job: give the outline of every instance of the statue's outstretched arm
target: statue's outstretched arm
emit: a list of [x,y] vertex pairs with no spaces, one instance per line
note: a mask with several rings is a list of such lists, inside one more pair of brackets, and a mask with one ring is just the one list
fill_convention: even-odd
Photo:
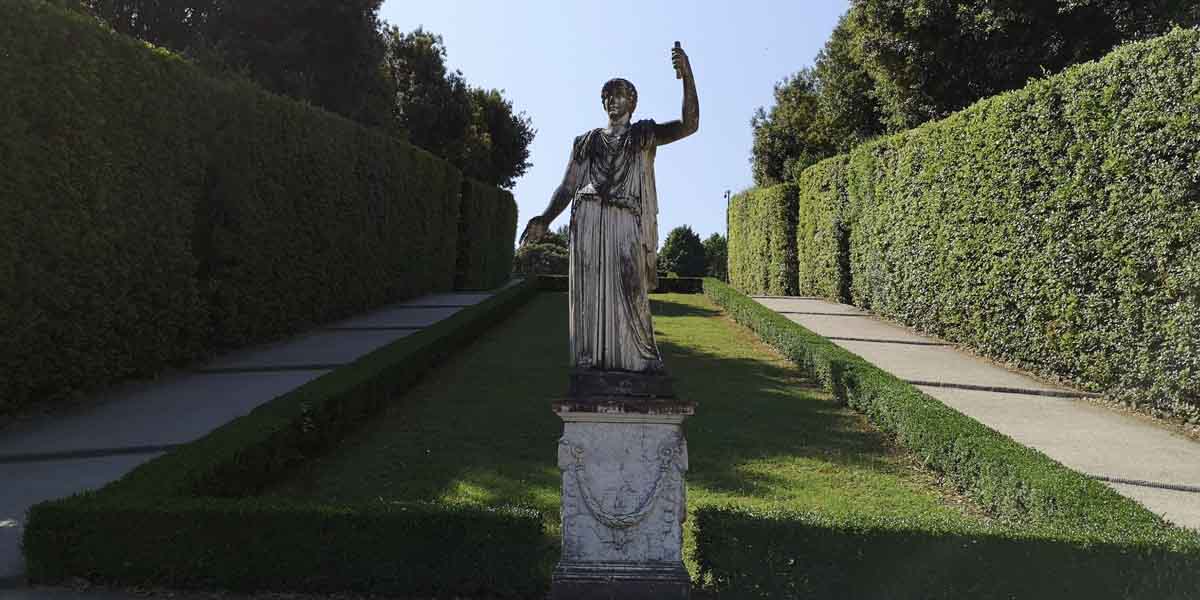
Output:
[[678,44],[672,49],[672,61],[683,84],[683,98],[681,119],[657,124],[655,131],[656,145],[668,144],[688,136],[696,132],[699,127],[699,103],[692,69],[687,55]]
[[550,225],[562,212],[569,204],[575,190],[578,186],[576,182],[578,169],[575,168],[575,157],[573,151],[561,184],[556,189],[552,196],[549,204],[541,215],[533,217],[528,223],[520,238],[521,246],[537,243],[548,234]]

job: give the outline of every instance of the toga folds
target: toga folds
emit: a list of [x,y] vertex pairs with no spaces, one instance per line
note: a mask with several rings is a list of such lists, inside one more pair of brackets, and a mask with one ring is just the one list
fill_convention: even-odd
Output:
[[637,122],[615,135],[596,128],[576,138],[565,178],[573,194],[570,228],[569,274],[570,334],[573,367],[611,371],[660,372],[664,369],[653,335],[648,292],[656,286],[657,202],[654,177],[655,123],[651,119]]

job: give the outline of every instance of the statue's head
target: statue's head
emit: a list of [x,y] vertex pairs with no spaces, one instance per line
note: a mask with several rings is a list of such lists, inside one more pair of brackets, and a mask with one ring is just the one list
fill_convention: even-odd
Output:
[[624,115],[632,115],[637,105],[637,91],[635,86],[627,80],[622,78],[612,78],[604,84],[601,94],[603,107],[610,118],[617,118]]

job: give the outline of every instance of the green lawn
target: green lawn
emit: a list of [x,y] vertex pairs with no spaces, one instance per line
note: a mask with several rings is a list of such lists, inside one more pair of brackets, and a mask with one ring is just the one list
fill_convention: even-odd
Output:
[[[688,497],[690,508],[713,503],[813,511],[834,515],[893,516],[915,521],[977,522],[974,512],[942,489],[858,415],[797,376],[794,368],[746,329],[730,321],[702,295],[665,294],[652,296],[657,340],[680,394],[698,403],[697,414],[686,423],[689,449]],[[553,398],[566,390],[568,359],[567,302],[565,293],[541,293],[517,313],[433,373],[331,455],[312,463],[270,494],[310,497],[340,502],[439,501],[453,503],[517,504],[544,511],[551,534],[557,537],[560,475],[554,463],[561,424],[549,407]]]

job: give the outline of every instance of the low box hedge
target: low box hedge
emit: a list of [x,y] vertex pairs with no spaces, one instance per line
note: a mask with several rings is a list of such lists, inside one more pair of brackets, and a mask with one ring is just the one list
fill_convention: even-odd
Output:
[[990,514],[1044,537],[1065,543],[1146,546],[1191,553],[1200,552],[1200,534],[1173,527],[1149,511],[1097,481],[1065,467],[1041,453],[1021,445],[950,408],[907,383],[887,373],[715,279],[704,279],[704,293],[738,322],[745,325],[845,403],[867,415],[876,426],[892,436],[930,468],[944,476]]
[[756,511],[727,507],[702,507],[696,511],[697,555],[701,576],[709,581],[722,598],[905,599],[1007,599],[1018,598],[1139,599],[1193,599],[1200,586],[1200,552],[1195,548],[1183,551],[1152,544],[1084,543],[985,527],[974,529],[932,521],[913,522],[858,516],[852,518],[804,513]]
[[727,216],[729,281],[736,288],[750,294],[781,295],[795,295],[797,290],[796,244],[797,188],[790,183],[772,187],[747,190],[730,199]]
[[541,516],[526,510],[419,505],[330,506],[254,496],[302,462],[323,453],[387,403],[395,400],[429,369],[537,294],[536,282],[529,280],[506,287],[493,297],[276,398],[203,437],[144,464],[103,489],[33,506],[22,541],[30,580],[49,583],[73,576],[131,585],[152,584],[186,588],[214,586],[237,590],[344,590],[448,596],[465,594],[530,595],[544,587],[542,567],[547,549]]

